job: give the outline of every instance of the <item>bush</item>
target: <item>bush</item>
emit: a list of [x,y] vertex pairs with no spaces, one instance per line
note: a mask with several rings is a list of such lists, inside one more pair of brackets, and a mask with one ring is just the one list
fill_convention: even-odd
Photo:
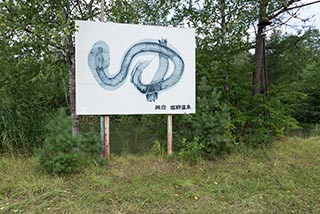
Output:
[[158,156],[163,156],[165,154],[165,150],[161,144],[159,140],[155,140],[152,147],[151,147],[150,151],[153,155]]
[[270,97],[266,98],[261,95],[254,96],[256,97],[243,98],[241,102],[242,108],[237,108],[235,107],[231,108],[232,115],[232,135],[234,140],[240,143],[244,143],[249,146],[263,146],[272,143],[273,138],[276,137],[283,136],[285,131],[296,128],[297,124],[296,120],[288,115],[288,114],[282,105],[281,102],[274,98]]
[[[218,155],[224,154],[229,152],[231,147],[229,140],[229,135],[230,119],[229,110],[228,106],[220,101],[221,93],[210,87],[206,80],[207,79],[203,79],[198,86],[197,107],[197,113],[193,115],[180,115],[179,120],[175,123],[178,127],[180,138],[181,139],[185,138],[186,140],[180,146],[181,149],[184,150],[186,145],[189,146],[186,142],[192,142],[192,144],[201,142],[202,146],[200,146],[204,158],[213,159]],[[195,145],[191,145],[191,147],[195,147]]]
[[191,163],[195,163],[203,159],[204,155],[205,146],[200,142],[199,141],[199,137],[195,137],[193,141],[189,142],[184,138],[183,140],[182,138],[182,144],[183,148],[178,152],[178,157],[183,160]]
[[72,136],[71,131],[71,122],[70,117],[68,117],[64,109],[60,109],[58,112],[48,124],[44,144],[42,149],[40,149],[37,155],[40,167],[49,173],[56,174],[67,174],[77,172],[81,169],[85,162],[85,157],[79,147],[81,138],[80,136]]

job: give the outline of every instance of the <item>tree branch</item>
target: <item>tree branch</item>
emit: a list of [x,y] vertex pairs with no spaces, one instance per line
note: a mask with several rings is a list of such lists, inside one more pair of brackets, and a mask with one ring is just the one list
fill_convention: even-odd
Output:
[[290,16],[287,20],[283,21],[282,20],[278,18],[273,18],[277,20],[278,20],[279,24],[278,24],[274,26],[272,26],[272,28],[267,29],[266,32],[269,31],[270,31],[282,25],[293,27],[287,23],[289,22],[289,21],[296,16],[298,12],[301,8],[298,8],[300,9],[296,11],[292,14],[290,14]]
[[288,7],[294,3],[301,1],[302,0],[292,0],[290,1],[289,1],[287,6],[285,6],[277,12],[272,15],[267,16],[268,20],[270,21],[278,16],[284,12],[289,11],[291,10],[300,8],[311,5],[318,3],[320,3],[320,0],[314,1],[315,2],[311,2],[304,4],[298,5],[290,7]]
[[75,1],[78,2],[75,4],[77,4],[81,17],[83,17],[84,16],[82,10],[79,0]]

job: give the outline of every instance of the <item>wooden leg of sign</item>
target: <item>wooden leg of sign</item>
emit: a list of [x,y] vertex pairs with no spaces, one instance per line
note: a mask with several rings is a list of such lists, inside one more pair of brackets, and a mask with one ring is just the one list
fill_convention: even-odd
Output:
[[168,115],[167,126],[167,149],[168,155],[171,155],[172,153],[172,115]]
[[110,134],[109,120],[110,120],[109,116],[104,116],[104,155],[106,160],[109,160],[110,158],[110,136],[109,132]]
[[100,116],[100,136],[101,152],[101,158],[104,158],[105,156],[105,145],[104,141],[105,143],[104,138],[104,116]]

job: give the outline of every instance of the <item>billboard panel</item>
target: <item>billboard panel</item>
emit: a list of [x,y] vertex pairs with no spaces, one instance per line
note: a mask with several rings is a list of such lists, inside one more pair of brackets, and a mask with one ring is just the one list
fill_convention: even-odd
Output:
[[76,35],[76,50],[75,54],[76,64],[76,114],[81,115],[103,115],[126,114],[172,114],[195,113],[195,35],[194,30],[190,29],[122,24],[82,21],[75,21],[78,28]]

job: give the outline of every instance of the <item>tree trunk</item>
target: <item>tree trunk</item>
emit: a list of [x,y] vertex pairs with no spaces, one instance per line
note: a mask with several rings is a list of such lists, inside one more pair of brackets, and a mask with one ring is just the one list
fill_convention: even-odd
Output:
[[80,122],[79,117],[80,116],[76,115],[76,109],[75,90],[75,48],[73,44],[72,38],[70,35],[67,48],[67,59],[69,78],[69,93],[70,107],[72,123],[72,135],[76,135],[79,133],[80,127]]
[[253,96],[260,94],[261,82],[261,77],[263,66],[263,40],[262,36],[263,28],[262,26],[258,26],[258,31],[256,35],[255,55],[255,69],[253,73],[253,79],[252,83],[253,87],[253,91],[252,92]]
[[266,38],[263,38],[263,60],[264,58],[263,67],[264,67],[263,72],[264,70],[263,75],[263,84],[264,82],[263,93],[266,98],[267,97],[269,96],[269,86],[268,88],[269,84],[268,75],[267,65],[266,50]]
[[264,74],[263,70],[264,68],[264,49],[263,51],[264,45],[264,40],[263,36],[264,30],[269,23],[266,19],[266,10],[268,1],[262,1],[260,5],[259,11],[259,15],[258,30],[256,35],[255,56],[255,69],[253,73],[252,86],[253,86],[252,91],[252,95],[255,96],[261,93],[262,92],[261,87],[262,81]]
[[[220,5],[221,21],[220,26],[221,24],[221,44],[224,49],[226,45],[226,30],[227,26],[226,22],[225,5],[225,0],[220,0]],[[224,92],[226,92],[229,90],[228,79],[227,61],[227,56],[224,56],[223,59],[223,68],[222,73],[223,71],[224,87]]]

